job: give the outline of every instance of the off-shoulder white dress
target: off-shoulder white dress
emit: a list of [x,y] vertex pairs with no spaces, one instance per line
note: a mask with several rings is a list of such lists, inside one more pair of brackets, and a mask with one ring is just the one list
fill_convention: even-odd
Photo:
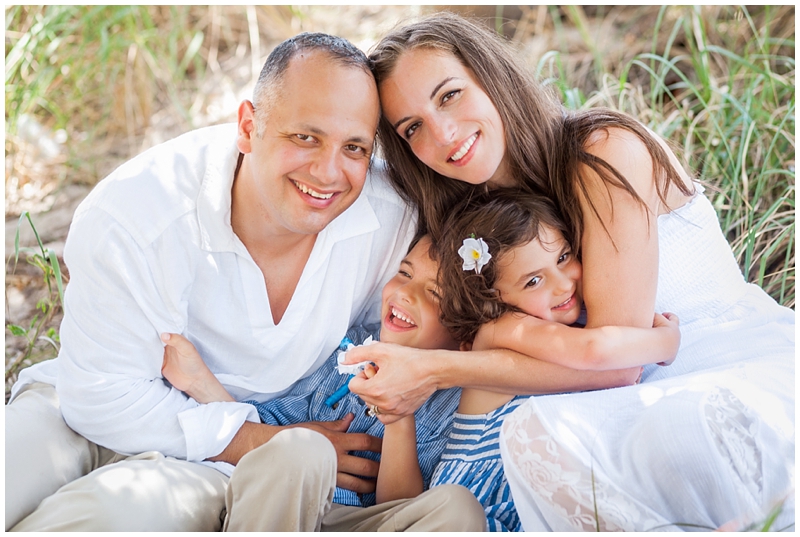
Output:
[[794,483],[795,333],[794,311],[779,305],[756,285],[747,284],[721,231],[712,203],[700,192],[684,206],[658,218],[659,270],[656,310],[678,313],[681,324],[682,343],[675,362],[669,367],[647,366],[640,385],[592,392],[532,397],[505,420],[501,437],[501,450],[506,473],[525,530],[613,530],[693,529],[669,524],[679,523],[713,527],[738,518],[753,522],[766,517],[772,507],[788,496],[774,529],[794,523]]

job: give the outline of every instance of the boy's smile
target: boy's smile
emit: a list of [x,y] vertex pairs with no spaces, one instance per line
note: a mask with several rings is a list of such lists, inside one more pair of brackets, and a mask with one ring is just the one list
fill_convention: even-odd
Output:
[[381,341],[422,349],[457,349],[458,345],[439,320],[439,288],[437,282],[438,265],[429,257],[430,239],[426,236],[417,243],[403,260],[397,274],[386,284],[383,290]]

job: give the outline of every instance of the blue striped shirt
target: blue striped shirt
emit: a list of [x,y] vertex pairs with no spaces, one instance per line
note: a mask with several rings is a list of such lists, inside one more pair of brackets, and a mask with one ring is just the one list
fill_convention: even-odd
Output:
[[[327,406],[324,401],[349,380],[350,376],[338,374],[336,361],[339,350],[345,350],[348,343],[360,344],[370,335],[377,340],[378,333],[371,333],[361,326],[350,329],[339,347],[322,366],[309,376],[297,382],[286,395],[263,403],[253,402],[263,423],[281,426],[311,421],[331,421],[343,418],[351,412],[355,417],[347,432],[364,433],[383,438],[384,426],[377,418],[366,415],[367,406],[358,396],[348,391],[334,408]],[[452,419],[460,397],[460,388],[435,392],[415,414],[418,457],[425,487],[427,490],[435,466],[445,446],[452,424]],[[334,503],[345,505],[367,507],[375,504],[375,494],[360,494],[337,487],[334,494]],[[381,455],[371,452],[353,452],[354,455],[378,461]]]
[[455,414],[449,440],[434,473],[431,486],[435,486],[448,483],[461,485],[470,489],[483,506],[487,516],[488,527],[490,531],[523,531],[503,469],[499,447],[499,434],[504,417],[526,400],[529,396],[518,396],[499,408],[487,414],[475,415]]

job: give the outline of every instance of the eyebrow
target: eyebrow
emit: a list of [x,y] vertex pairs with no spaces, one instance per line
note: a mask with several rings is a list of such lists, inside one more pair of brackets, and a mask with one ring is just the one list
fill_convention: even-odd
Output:
[[[323,130],[314,126],[306,124],[300,124],[298,130],[303,130],[315,135],[321,136],[325,136],[328,134]],[[346,140],[346,143],[354,143],[361,144],[370,145],[374,143],[374,139],[368,139],[361,136],[355,136]]]
[[[451,76],[446,78],[436,85],[431,93],[430,98],[432,101],[436,94],[444,85],[452,80],[458,77]],[[400,125],[411,118],[413,116],[407,116],[394,123],[393,128],[396,131]]]

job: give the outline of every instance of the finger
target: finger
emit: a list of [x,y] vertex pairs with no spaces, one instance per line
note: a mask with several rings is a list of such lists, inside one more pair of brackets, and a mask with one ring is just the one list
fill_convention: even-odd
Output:
[[380,453],[382,448],[382,439],[374,436],[363,433],[339,433],[334,436],[336,437],[331,439],[339,453],[354,451],[368,451]]
[[379,468],[379,462],[361,457],[345,454],[339,454],[338,461],[337,471],[355,476],[368,477],[377,477]]
[[337,486],[343,489],[350,490],[359,493],[366,494],[375,492],[376,488],[376,481],[374,480],[363,479],[343,472],[337,472]]
[[354,419],[354,413],[349,413],[342,418],[337,420],[328,421],[324,421],[312,422],[327,430],[333,432],[338,432],[345,433]]
[[377,373],[377,369],[374,365],[368,364],[363,371],[364,375],[367,379],[373,378]]
[[372,361],[377,363],[380,361],[375,359],[377,354],[377,351],[381,346],[380,342],[373,345],[358,347],[354,347],[346,352],[343,364],[354,364],[366,361]]

